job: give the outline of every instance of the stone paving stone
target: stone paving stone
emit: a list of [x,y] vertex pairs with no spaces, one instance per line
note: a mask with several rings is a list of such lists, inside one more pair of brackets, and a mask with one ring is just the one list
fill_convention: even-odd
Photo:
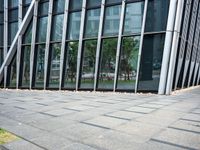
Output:
[[95,107],[90,106],[80,105],[76,105],[72,106],[66,106],[62,108],[65,108],[78,111],[82,111],[94,108]]
[[191,112],[195,113],[200,114],[200,109],[196,109]]
[[146,114],[144,113],[150,113],[154,111],[155,110],[157,109],[147,108],[135,106],[134,107],[130,107],[130,108],[124,110],[135,112],[142,113]]
[[148,104],[142,104],[137,106],[149,108],[155,108],[156,109],[157,108],[161,108],[165,106],[161,105],[155,104],[150,104],[146,103]]
[[147,124],[140,122],[132,121],[130,122],[129,122],[125,124],[115,127],[115,131],[116,130],[127,133],[127,134],[131,134],[139,136],[143,136],[149,138],[149,139],[153,136],[158,133],[162,130],[164,129],[161,127],[160,127],[153,125]]
[[60,136],[58,136],[53,134],[47,133],[49,134],[46,134],[42,136],[36,138],[30,139],[30,141],[45,148],[49,150],[57,150],[63,147],[65,147],[73,143],[73,142],[67,139]]
[[127,122],[128,121],[120,119],[104,116],[100,116],[98,117],[97,117],[93,119],[84,121],[84,123],[86,123],[96,126],[107,128],[109,129]]
[[181,118],[184,119],[188,120],[199,121],[200,123],[200,115],[198,114],[194,114],[190,113]]
[[160,101],[151,101],[153,102],[149,102],[149,104],[153,104],[164,105],[168,105],[172,104],[172,102]]
[[42,148],[38,147],[38,146],[24,140],[21,139],[16,141],[2,145],[9,150],[45,150]]
[[105,114],[107,116],[116,117],[117,118],[128,119],[129,120],[137,118],[143,116],[143,114],[131,112],[125,111],[116,111],[116,112]]
[[57,109],[49,111],[45,111],[44,114],[46,114],[54,116],[60,116],[73,113],[76,111],[64,109],[60,108],[62,109]]
[[154,139],[165,142],[170,143],[181,146],[187,147],[187,149],[193,148],[194,149],[199,149],[200,147],[200,134],[197,134],[189,132],[177,130],[175,129],[167,128],[167,129],[155,136],[152,138]]
[[104,132],[108,130],[106,129],[105,129],[97,127],[82,123],[75,123],[77,124],[73,124],[61,129],[59,129],[52,131],[52,133],[57,135],[60,136],[65,137],[74,141],[82,141],[86,138],[94,136],[98,136],[102,134]]
[[98,150],[95,148],[84,144],[78,143],[75,143],[71,144],[65,147],[59,149],[62,150]]
[[178,121],[174,123],[171,125],[170,126],[170,127],[182,130],[190,131],[195,133],[199,133],[200,135],[200,122],[196,122],[184,120],[178,120]]

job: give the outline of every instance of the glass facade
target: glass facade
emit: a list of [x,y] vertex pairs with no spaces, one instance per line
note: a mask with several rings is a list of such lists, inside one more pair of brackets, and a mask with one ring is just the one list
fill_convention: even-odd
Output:
[[[50,3],[49,0],[40,0],[38,7],[37,23],[33,25],[33,17],[31,20],[25,32],[22,36],[21,53],[19,79],[19,87],[26,88],[32,87],[33,88],[77,89],[83,89],[94,90],[94,86],[98,90],[122,90],[135,92],[135,90],[140,91],[158,91],[159,82],[165,38],[166,27],[168,14],[169,0],[148,0],[147,11],[144,13],[145,4],[145,0],[105,0],[105,4],[102,4],[102,0],[86,0],[86,4],[83,4],[83,0],[70,0],[68,5],[64,4],[69,1],[61,0],[54,0],[51,14],[49,7]],[[18,13],[19,9],[18,0],[9,0],[8,5],[8,47],[10,46],[15,36],[18,29]],[[16,85],[16,54],[9,66],[7,87],[11,87]],[[0,7],[0,64],[3,60],[3,27],[4,23],[3,14],[3,8]],[[22,7],[24,17],[32,0],[24,0]],[[145,35],[141,34],[143,24],[143,16],[146,13],[146,20],[144,26]],[[32,39],[33,26],[36,28],[36,40]],[[139,53],[142,44],[141,61],[138,65],[140,56]],[[47,78],[45,78],[45,65],[47,65]],[[31,44],[34,44],[35,48],[31,53]],[[33,67],[31,64],[30,58],[33,58]],[[66,32],[66,37],[63,37],[63,32]],[[139,42],[143,36],[143,42]],[[124,9],[124,16],[121,15]],[[66,17],[66,24],[63,23]],[[65,38],[65,43],[61,40]],[[31,69],[33,74],[30,76]],[[138,86],[135,85],[138,80]],[[47,27],[51,27],[50,31]],[[66,27],[66,31],[62,30]],[[66,5],[70,8],[65,8]],[[61,71],[64,74],[60,75]],[[140,76],[137,78],[137,73]],[[121,22],[122,17],[124,21]],[[34,56],[31,56],[32,52]]]

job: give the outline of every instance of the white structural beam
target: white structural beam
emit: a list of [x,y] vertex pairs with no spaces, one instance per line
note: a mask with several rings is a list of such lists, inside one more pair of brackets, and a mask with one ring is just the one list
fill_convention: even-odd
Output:
[[173,81],[174,77],[175,66],[177,54],[179,40],[180,34],[181,25],[183,12],[184,5],[184,1],[180,0],[182,1],[178,1],[177,8],[176,19],[174,29],[172,45],[170,57],[169,67],[167,80],[166,91],[165,95],[166,94],[171,94]]
[[141,30],[140,43],[138,55],[137,70],[136,78],[135,89],[135,93],[137,92],[138,88],[139,77],[140,65],[142,53],[143,43],[144,38],[144,34],[146,22],[147,12],[148,4],[148,0],[145,0],[144,10],[143,17],[142,26]]
[[33,11],[34,5],[36,0],[32,0],[32,1],[24,18],[16,34],[14,39],[8,52],[0,69],[0,81],[2,80],[3,76],[3,72],[4,68],[8,66],[12,60],[14,55],[16,51],[17,46],[18,38],[20,35],[24,34],[25,31],[33,15]]
[[60,65],[60,76],[59,87],[60,91],[62,87],[62,83],[64,79],[64,75],[63,77],[64,73],[63,71],[64,69],[64,60],[65,62],[64,58],[65,52],[66,43],[67,29],[68,22],[69,8],[69,4],[70,0],[66,0],[65,5],[64,17],[63,24],[63,30],[62,37],[61,50]]
[[167,77],[168,73],[169,63],[171,48],[173,36],[175,20],[176,13],[177,7],[177,0],[170,0],[169,12],[168,16],[167,27],[166,31],[164,47],[162,61],[161,71],[160,76],[160,80],[159,85],[158,94],[165,94],[166,86]]
[[125,0],[122,0],[122,6],[120,20],[119,28],[118,39],[117,47],[116,56],[115,72],[114,85],[113,91],[115,91],[117,86],[118,69],[119,67],[120,55],[121,43],[122,39],[123,25],[124,20],[125,8],[125,4],[126,6]]

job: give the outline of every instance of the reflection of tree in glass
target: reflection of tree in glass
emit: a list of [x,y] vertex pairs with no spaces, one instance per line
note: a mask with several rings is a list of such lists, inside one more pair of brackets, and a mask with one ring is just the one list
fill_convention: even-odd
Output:
[[136,38],[130,37],[128,37],[123,39],[122,49],[121,56],[121,62],[120,66],[121,72],[119,73],[124,74],[124,80],[130,80],[130,75],[136,72],[137,68],[138,53],[139,47],[139,40]]

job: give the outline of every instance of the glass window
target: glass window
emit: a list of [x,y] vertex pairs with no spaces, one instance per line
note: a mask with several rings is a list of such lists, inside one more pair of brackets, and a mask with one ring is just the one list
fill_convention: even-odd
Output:
[[84,0],[70,0],[70,3],[69,10],[80,10],[82,7],[82,1]]
[[4,22],[4,14],[0,12],[0,24],[3,24]]
[[73,12],[75,13],[70,13],[69,15],[69,19],[68,34],[68,39],[72,40],[79,39],[80,24],[81,16],[81,12]]
[[52,35],[51,40],[56,41],[60,41],[62,38],[63,22],[63,14],[61,15],[57,15],[53,17],[53,22],[52,31]]
[[3,25],[0,25],[0,46],[3,46],[3,34],[4,32]]
[[21,65],[22,69],[21,67],[22,77],[22,87],[29,87],[30,83],[30,58],[31,46],[24,46],[22,49],[22,67]]
[[31,43],[32,35],[32,21],[31,24],[30,23],[24,35],[23,36],[23,44]]
[[54,43],[56,44],[52,44],[51,46],[51,50],[50,59],[48,60],[52,61],[50,63],[50,74],[49,83],[49,87],[54,88],[59,88],[59,84],[60,72],[60,58],[61,48],[61,44],[59,43]]
[[94,9],[92,10],[88,10],[87,13],[86,20],[85,35],[86,38],[97,37],[98,35],[99,26],[100,14],[100,9]]
[[49,2],[44,2],[46,3],[40,3],[39,6],[38,15],[40,16],[44,15],[48,15]]
[[49,18],[45,17],[43,17],[39,19],[38,22],[37,38],[37,42],[46,42],[47,27],[47,19]]
[[102,44],[101,54],[100,63],[100,67],[98,81],[98,88],[101,89],[113,89],[114,80],[115,72],[116,55],[117,43],[117,38],[111,38],[109,39],[103,39]]
[[56,0],[54,1],[53,12],[55,14],[60,13],[64,13],[65,5],[65,0]]
[[0,7],[0,11],[4,11],[4,0],[2,0],[1,3]]
[[124,90],[128,89],[129,90],[133,90],[135,89],[135,85],[137,69],[138,56],[140,41],[140,37],[138,36],[134,37],[124,37],[122,40],[122,44],[120,57],[119,68],[118,76],[117,89]]
[[96,51],[97,44],[97,40],[87,40],[89,41],[85,41],[84,44],[83,55],[82,60],[81,83],[80,88],[93,89],[94,85],[94,81],[95,67]]
[[9,8],[18,7],[18,0],[8,0],[9,4],[8,2]]
[[121,5],[116,5],[118,6],[107,7],[106,10],[105,14],[104,29],[104,34],[102,35],[107,36],[111,36],[118,35],[119,29],[119,23],[121,11]]
[[169,1],[170,0],[149,0],[148,4],[147,13],[146,24],[145,28],[145,32],[161,31],[165,31],[166,29],[168,13]]
[[125,19],[124,28],[124,33],[122,34],[127,34],[140,33],[141,31],[142,24],[143,18],[143,14],[144,2],[138,2],[134,3],[130,3],[126,5]]
[[103,0],[88,0],[87,2],[87,6],[88,8],[93,7],[100,7],[101,5],[101,1]]
[[15,10],[10,10],[8,16],[9,16],[8,20],[9,18],[9,22],[18,21],[18,9],[13,9]]
[[23,3],[23,4],[27,5],[25,4],[30,4],[32,0],[24,0]]
[[78,41],[74,42],[68,42],[66,47],[65,58],[66,62],[65,60],[65,75],[64,84],[65,82],[64,87],[66,88],[70,88],[75,89],[76,85],[76,79],[77,65],[77,61],[78,45]]
[[0,67],[2,65],[4,56],[3,53],[3,48],[0,48]]
[[122,2],[122,0],[106,0],[106,4],[114,4]]
[[33,64],[37,65],[35,67],[36,70],[35,73],[35,87],[39,88],[43,88],[44,86],[44,66],[45,60],[44,62],[45,58],[45,45],[37,45],[35,54],[36,60],[37,61]]
[[138,90],[141,91],[158,91],[159,82],[160,76],[161,67],[162,63],[163,50],[164,44],[165,34],[157,34],[155,35],[145,35],[144,37],[142,53],[141,57],[140,70],[139,77]]
[[9,81],[8,86],[11,87],[16,87],[16,53],[12,61],[11,62],[11,63],[8,68],[8,75],[7,73]]
[[9,30],[8,35],[8,44],[10,45],[12,42],[18,30],[18,22],[12,22],[14,23],[9,23],[9,28],[8,32]]

